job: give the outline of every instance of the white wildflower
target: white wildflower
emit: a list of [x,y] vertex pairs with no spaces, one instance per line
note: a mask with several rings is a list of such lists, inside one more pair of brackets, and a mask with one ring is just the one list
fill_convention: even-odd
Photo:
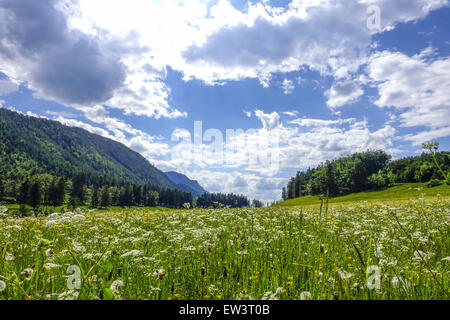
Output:
[[7,261],[11,261],[15,259],[14,255],[11,254],[7,252],[5,255],[5,260]]
[[85,217],[82,215],[78,215],[80,214],[73,216],[72,218],[72,222],[79,222],[85,220]]
[[31,278],[34,272],[35,271],[31,268],[28,268],[24,270],[21,273],[21,275],[23,275],[26,281],[29,281]]
[[111,284],[110,288],[113,292],[117,293],[121,290],[124,285],[123,281],[121,280],[116,280]]
[[270,292],[266,292],[261,300],[277,300],[279,295],[282,293],[283,289],[284,288],[278,287],[275,293]]
[[414,251],[414,256],[413,260],[418,261],[425,260],[429,260],[433,255],[434,257],[434,253],[430,252],[425,252],[418,250],[419,251]]
[[47,222],[44,227],[46,228],[50,228],[58,224],[57,221],[53,220],[51,220]]
[[53,257],[54,253],[54,252],[53,248],[50,248],[46,250],[46,256],[49,257]]
[[144,255],[144,251],[138,250],[134,250],[127,252],[121,255],[122,258],[131,257],[129,256],[133,257],[137,257],[142,256]]
[[163,269],[157,269],[156,271],[155,269],[154,275],[158,277],[161,281],[164,278],[165,274],[165,270]]
[[59,268],[62,266],[60,265],[50,263],[46,263],[44,266],[44,267],[46,270],[50,270],[54,269]]
[[306,291],[305,291],[301,293],[300,296],[300,300],[311,300],[312,298],[312,296],[310,292]]
[[4,291],[5,290],[7,285],[6,284],[4,281],[0,280],[0,292]]
[[78,297],[79,293],[77,291],[71,290],[66,292],[65,292],[59,295],[58,296],[58,300],[76,300]]
[[393,287],[398,288],[401,284],[404,289],[408,289],[409,288],[409,284],[408,281],[400,277],[394,276],[392,279],[391,284],[392,282]]
[[342,280],[346,280],[349,279],[355,275],[350,273],[349,273],[346,271],[342,269],[339,269],[338,272],[339,275]]
[[54,213],[50,214],[47,218],[49,220],[53,220],[57,219],[60,215],[60,213]]

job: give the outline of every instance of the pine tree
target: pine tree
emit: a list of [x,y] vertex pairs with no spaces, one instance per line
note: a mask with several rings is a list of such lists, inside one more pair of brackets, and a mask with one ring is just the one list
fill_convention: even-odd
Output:
[[18,199],[20,204],[24,204],[28,203],[29,196],[30,190],[30,182],[28,178],[22,183],[22,184],[19,189],[19,194]]
[[286,201],[287,199],[286,190],[285,186],[282,190],[282,197],[283,201]]
[[5,189],[4,184],[2,179],[0,177],[0,201],[4,198],[5,194]]
[[99,200],[98,187],[94,186],[91,198],[91,203],[90,207],[93,209],[97,208],[99,204]]
[[27,203],[33,207],[33,208],[37,208],[41,203],[42,199],[42,193],[40,183],[37,181],[31,186],[29,198],[29,203]]
[[73,179],[72,187],[71,200],[71,201],[73,205],[84,205],[84,204],[86,200],[86,194],[85,189],[84,187],[86,182],[86,178],[84,174],[82,173],[78,175]]
[[332,164],[331,162],[327,161],[326,164],[326,191],[328,195],[333,196],[337,194],[337,188],[335,176]]
[[101,194],[101,198],[100,203],[101,207],[106,208],[110,205],[110,197],[109,188],[107,187],[103,187],[102,190]]
[[65,180],[64,178],[60,178],[56,187],[55,193],[55,201],[54,206],[60,206],[64,203],[65,199],[65,189],[66,185]]

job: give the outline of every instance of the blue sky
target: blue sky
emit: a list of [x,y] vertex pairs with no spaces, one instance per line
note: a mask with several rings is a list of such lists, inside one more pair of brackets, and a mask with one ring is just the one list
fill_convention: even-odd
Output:
[[[421,153],[421,142],[438,140],[443,150],[450,149],[450,10],[447,0],[379,0],[369,1],[378,8],[380,26],[371,29],[366,21],[374,17],[367,1],[357,0],[336,1],[230,1],[226,0],[202,1],[73,0],[53,1],[0,0],[0,106],[33,116],[46,117],[114,139],[139,152],[163,171],[175,170],[199,181],[208,191],[241,193],[267,201],[279,199],[281,188],[295,172],[326,160],[369,149],[384,149],[396,158]],[[194,121],[202,121],[203,132],[223,135],[224,143],[193,145]],[[241,129],[232,140],[226,141],[226,131]],[[227,151],[232,141],[239,146],[236,152]]]

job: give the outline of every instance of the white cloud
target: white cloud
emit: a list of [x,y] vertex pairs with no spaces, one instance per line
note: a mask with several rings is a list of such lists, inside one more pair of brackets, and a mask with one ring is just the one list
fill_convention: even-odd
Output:
[[[371,44],[371,36],[378,31],[367,29],[367,8],[371,5],[378,5],[381,10],[384,29],[391,29],[398,23],[423,18],[430,11],[447,4],[447,1],[407,0],[384,0],[362,1],[355,0],[341,1],[328,0],[318,1],[295,1],[291,2],[287,10],[273,8],[266,3],[249,4],[248,13],[243,14],[237,10],[227,10],[227,18],[234,22],[222,26],[211,18],[210,24],[215,26],[213,31],[206,31],[202,36],[202,40],[196,42],[183,52],[184,64],[176,67],[185,72],[187,78],[195,77],[209,83],[221,80],[248,78],[259,78],[263,84],[267,86],[267,79],[273,72],[286,72],[299,70],[303,65],[325,74],[333,74],[340,78],[346,77],[364,63]],[[223,5],[226,1],[219,1]]]
[[114,139],[114,136],[110,135],[108,131],[104,129],[99,127],[95,127],[91,125],[81,121],[73,119],[68,119],[61,116],[56,117],[52,120],[55,120],[67,126],[81,128],[91,133],[99,135],[105,137],[105,138]]
[[365,93],[357,82],[353,81],[345,81],[341,82],[334,83],[332,87],[327,91],[325,92],[325,96],[328,98],[327,105],[332,108],[339,107],[357,102],[360,97]]
[[289,122],[290,124],[294,124],[305,127],[309,128],[312,127],[325,127],[333,125],[342,125],[348,123],[356,123],[356,119],[351,118],[351,119],[328,120],[314,119],[310,119],[304,118],[302,119],[296,119]]
[[282,89],[284,90],[284,94],[288,95],[293,93],[295,89],[295,85],[294,85],[293,81],[286,79],[285,78],[282,84]]
[[212,84],[234,79],[251,78],[258,78],[263,86],[269,86],[272,73],[294,71],[306,66],[325,74],[333,74],[340,78],[344,78],[364,63],[371,44],[371,36],[379,31],[367,30],[367,9],[369,5],[377,5],[381,8],[383,29],[391,29],[398,23],[424,18],[429,12],[447,4],[447,0],[348,0],[344,1],[326,0],[293,0],[286,9],[269,6],[269,2],[248,3],[248,10],[244,12],[237,10],[228,0],[208,1],[199,0],[183,1],[174,0],[160,1],[118,0],[114,1],[104,0],[80,0],[80,9],[69,21],[71,26],[95,34],[100,34],[95,27],[100,27],[119,37],[126,37],[133,29],[139,33],[139,44],[150,49],[147,65],[151,68],[161,70],[167,65],[184,73],[185,80],[196,78]]
[[294,117],[298,116],[298,114],[299,112],[295,110],[293,111],[289,111],[283,112],[283,114],[290,117]]
[[13,82],[8,79],[0,79],[0,96],[5,96],[17,91],[18,91],[19,88],[18,84],[17,84]]
[[279,114],[276,112],[274,112],[270,114],[266,114],[262,111],[260,110],[256,110],[255,113],[256,117],[262,122],[263,126],[263,128],[267,130],[271,130],[279,127],[281,123]]
[[[103,103],[109,107],[124,110],[127,115],[132,114],[140,116],[145,116],[158,119],[162,117],[169,118],[187,117],[187,113],[178,110],[171,107],[168,102],[170,94],[170,89],[160,78],[160,73],[148,73],[147,64],[129,73],[125,82],[125,86],[115,90],[112,98]],[[133,69],[133,64],[138,63],[133,61],[129,66],[129,70]]]
[[378,88],[379,96],[374,103],[380,107],[393,107],[399,112],[398,119],[402,127],[427,127],[430,131],[415,135],[415,138],[408,136],[407,141],[413,139],[416,144],[435,138],[444,137],[450,126],[450,58],[429,59],[433,51],[428,48],[421,53],[410,57],[402,53],[385,51],[374,54],[370,59],[367,69],[368,75],[373,84]]
[[249,118],[253,117],[252,116],[252,112],[250,111],[243,110],[244,114]]
[[450,136],[450,126],[447,126],[442,128],[419,132],[419,133],[407,135],[404,138],[404,140],[412,142],[414,146],[420,146],[423,144],[421,143],[429,142],[436,139]]

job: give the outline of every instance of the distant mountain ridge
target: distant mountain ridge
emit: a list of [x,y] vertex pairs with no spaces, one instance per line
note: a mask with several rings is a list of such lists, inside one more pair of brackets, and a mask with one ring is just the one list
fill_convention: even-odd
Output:
[[106,178],[110,180],[123,181],[138,184],[148,184],[171,189],[180,189],[180,187],[176,184],[141,155],[120,143],[89,132],[84,129],[66,126],[56,121],[26,116],[12,111],[0,108],[0,173],[14,175],[13,179],[19,179],[28,172],[47,173],[70,178],[77,174],[82,172],[96,179]]
[[190,179],[186,176],[177,172],[171,172],[165,172],[166,176],[182,190],[188,192],[189,192],[195,196],[200,196],[208,192],[197,182],[199,181],[192,180]]

